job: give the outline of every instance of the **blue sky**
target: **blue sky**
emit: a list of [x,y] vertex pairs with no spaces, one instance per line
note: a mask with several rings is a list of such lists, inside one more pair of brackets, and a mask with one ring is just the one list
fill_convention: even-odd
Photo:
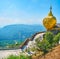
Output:
[[46,17],[49,11],[50,5],[52,5],[52,10],[55,17],[57,18],[57,22],[60,22],[60,0],[0,0],[0,27],[7,26],[5,25],[18,24],[30,24],[28,25],[32,24],[30,25],[35,24],[42,24],[42,21],[44,17]]

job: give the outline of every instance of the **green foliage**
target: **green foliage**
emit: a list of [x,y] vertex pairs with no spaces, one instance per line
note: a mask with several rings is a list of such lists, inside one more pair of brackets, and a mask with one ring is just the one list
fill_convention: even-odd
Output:
[[27,56],[23,55],[18,56],[14,55],[16,56],[12,55],[11,55],[6,59],[31,59],[31,56]]
[[20,59],[20,57],[18,56],[11,55],[6,59]]
[[48,52],[53,46],[54,40],[53,41],[54,36],[53,33],[49,32],[46,32],[42,41],[41,42],[39,38],[35,40],[37,41],[36,42],[39,49],[40,48],[44,53],[44,54]]
[[60,33],[58,33],[54,38],[54,42],[55,44],[59,44],[60,37]]
[[44,53],[48,52],[49,48],[50,50],[50,45],[48,41],[45,39],[44,39],[39,43],[37,45],[43,52],[44,50]]
[[52,32],[46,32],[45,37],[44,35],[44,39],[46,39],[51,45],[52,47],[53,41],[54,36]]
[[31,56],[20,55],[20,59],[31,59]]
[[46,32],[45,37],[44,38],[48,40],[49,43],[52,43],[53,41],[53,37],[54,37],[53,33],[49,32]]
[[39,43],[40,42],[40,38],[37,38],[35,41]]
[[45,53],[51,49],[53,48],[51,47],[53,47],[58,44],[59,44],[60,37],[60,33],[58,33],[55,37],[52,32],[46,32],[42,41],[38,41],[41,39],[37,38],[39,39],[36,39],[36,41],[38,48],[39,48]]
[[32,49],[31,47],[31,51],[33,51],[33,52],[37,50],[34,46]]

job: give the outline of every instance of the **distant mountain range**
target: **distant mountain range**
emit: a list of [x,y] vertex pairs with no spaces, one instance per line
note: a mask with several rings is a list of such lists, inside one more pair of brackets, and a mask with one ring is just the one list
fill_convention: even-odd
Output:
[[20,24],[16,24],[14,25],[9,25],[2,28],[0,28],[0,41],[3,40],[18,40],[23,41],[27,38],[31,37],[34,33],[42,31],[46,30],[45,29],[42,25],[26,25]]

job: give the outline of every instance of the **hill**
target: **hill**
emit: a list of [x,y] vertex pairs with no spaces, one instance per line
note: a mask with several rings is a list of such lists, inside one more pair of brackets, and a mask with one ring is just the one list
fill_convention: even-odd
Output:
[[7,43],[7,44],[10,43],[8,44],[14,43],[15,40],[19,42],[20,41],[21,42],[28,38],[29,38],[34,34],[37,32],[44,31],[45,30],[43,26],[41,25],[29,25],[19,24],[15,24],[13,25],[9,25],[2,28],[0,28],[0,45],[1,47],[3,42],[4,43],[3,46]]
[[40,57],[36,57],[31,59],[60,59],[60,45],[59,45],[54,48],[53,49],[53,50],[46,54],[44,58],[44,56]]
[[29,37],[32,37],[30,36],[37,32],[45,30],[44,29],[44,27],[40,25],[26,25],[20,24],[22,25],[18,24],[16,25],[9,25],[4,27],[0,29],[0,40],[7,40],[5,39],[10,40],[15,40],[20,39],[21,40],[25,39]]

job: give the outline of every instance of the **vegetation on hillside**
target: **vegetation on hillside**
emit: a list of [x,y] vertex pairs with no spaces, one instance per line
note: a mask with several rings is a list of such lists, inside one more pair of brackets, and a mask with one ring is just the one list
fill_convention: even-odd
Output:
[[[50,52],[52,49],[53,48],[58,45],[59,45],[60,37],[60,33],[59,33],[56,35],[54,35],[54,34],[50,32],[46,32],[42,41],[41,42],[40,38],[36,39],[36,47],[38,47],[34,50],[34,48],[31,48],[35,51],[38,52],[39,51],[40,52],[44,52],[39,55],[39,56],[44,55],[48,52]],[[21,58],[19,59],[31,59],[31,56],[19,55],[21,56],[11,56],[13,57],[9,56],[7,59],[11,58],[9,59],[15,59],[13,58],[17,59]],[[30,48],[29,50],[31,50]],[[36,54],[35,55],[36,57]],[[33,56],[33,55],[32,54],[32,56]]]
[[30,56],[22,55],[17,56],[15,55],[9,55],[11,56],[7,57],[7,59],[31,59],[31,57]]
[[46,32],[42,41],[38,42],[40,41],[36,41],[37,43],[38,49],[39,47],[41,51],[42,50],[44,53],[44,54],[48,52],[49,51],[58,44],[59,44],[60,37],[60,33],[58,33],[58,34],[54,36],[53,33],[50,32]]

